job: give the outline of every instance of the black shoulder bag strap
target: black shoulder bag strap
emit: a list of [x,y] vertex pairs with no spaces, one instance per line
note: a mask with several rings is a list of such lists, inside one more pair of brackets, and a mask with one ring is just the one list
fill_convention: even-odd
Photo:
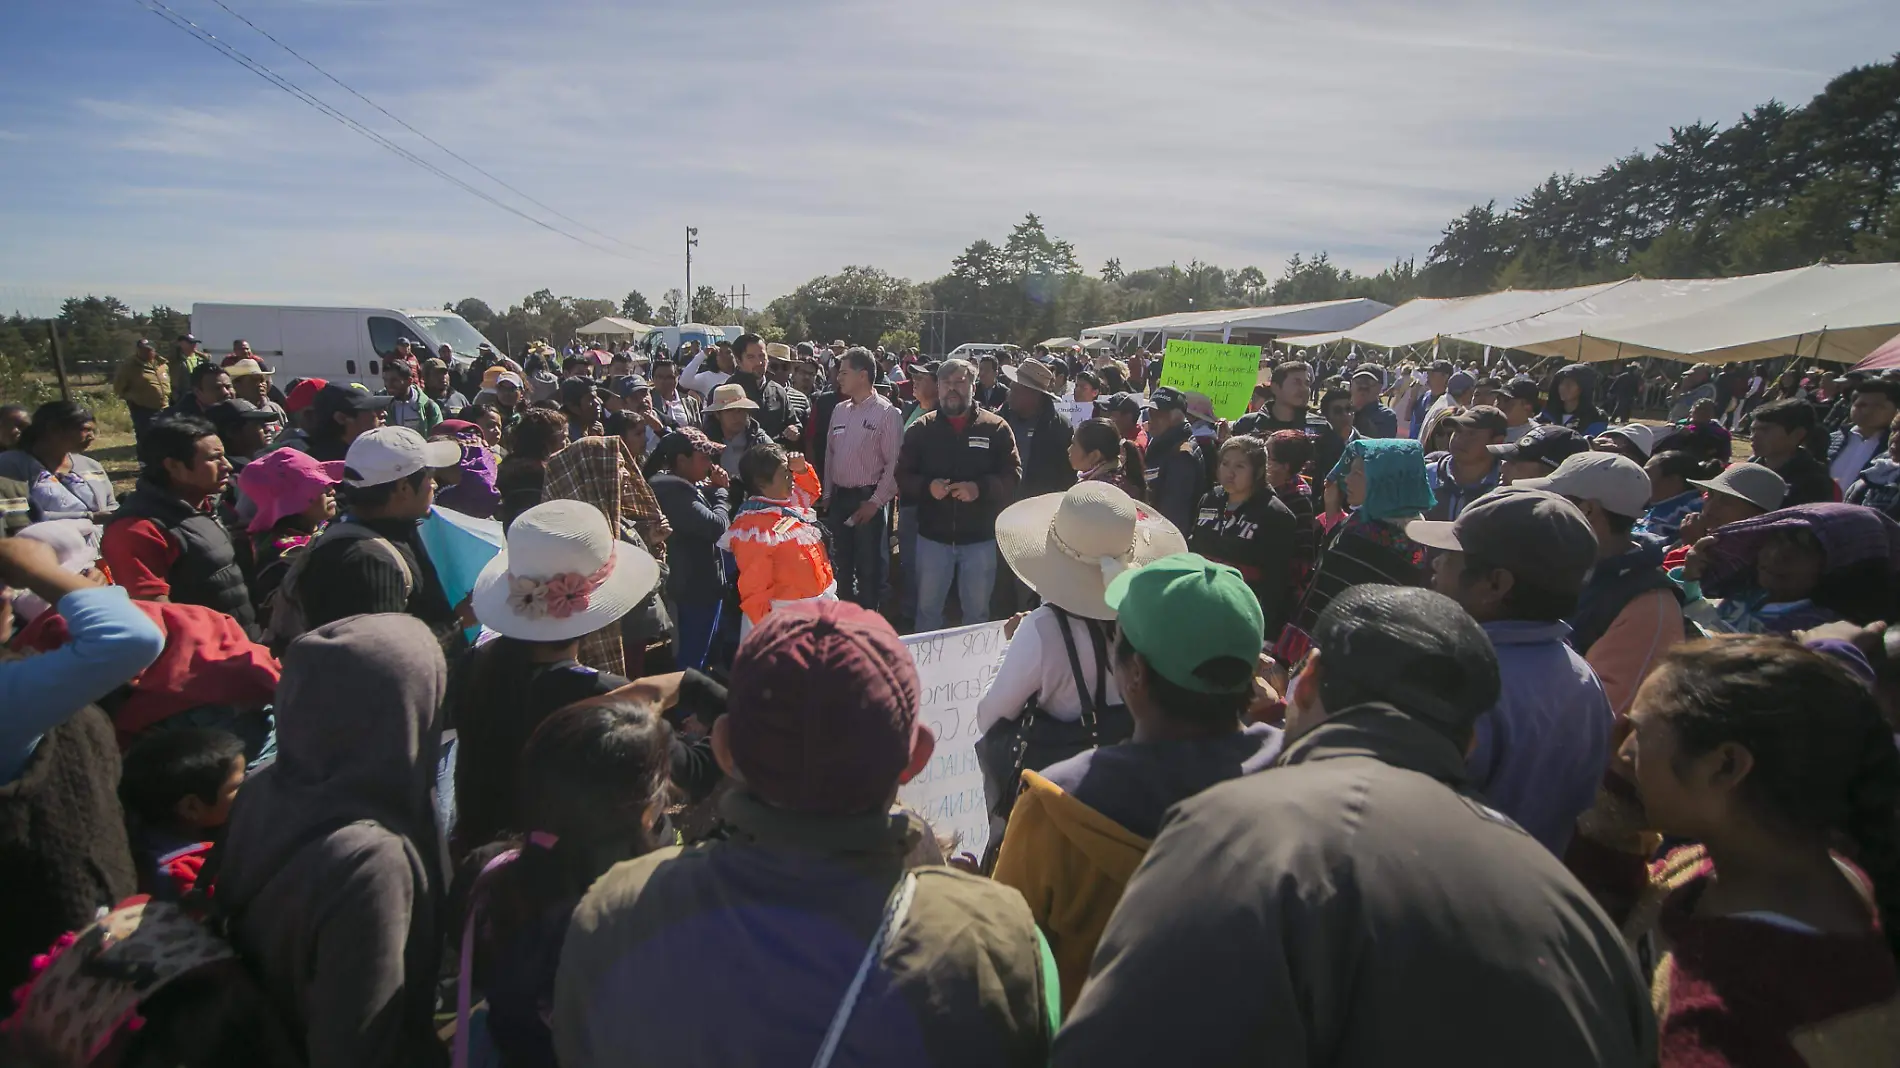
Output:
[[[1105,691],[1105,680],[1102,661],[1098,658],[1098,685],[1092,693],[1079,661],[1079,653],[1069,624],[1071,617],[1066,611],[1054,605],[1050,606],[1057,619],[1081,706],[1081,721],[1089,729],[1092,745],[1100,746],[1099,716]],[[1097,637],[1098,651],[1101,643]]]

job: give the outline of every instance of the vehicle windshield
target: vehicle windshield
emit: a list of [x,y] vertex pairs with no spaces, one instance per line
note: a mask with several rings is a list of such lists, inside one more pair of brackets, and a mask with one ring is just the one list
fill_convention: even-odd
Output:
[[472,359],[477,355],[479,346],[488,341],[461,317],[453,315],[410,315],[411,319],[431,336],[434,342],[433,349],[447,343],[458,357]]

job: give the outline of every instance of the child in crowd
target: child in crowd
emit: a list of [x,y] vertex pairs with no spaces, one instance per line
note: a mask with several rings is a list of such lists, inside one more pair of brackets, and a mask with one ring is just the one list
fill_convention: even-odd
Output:
[[836,600],[836,585],[822,529],[811,506],[822,496],[819,478],[804,457],[769,442],[749,448],[740,462],[739,478],[750,494],[718,545],[732,553],[737,565],[737,584],[742,612],[741,637],[775,608],[798,602]]
[[261,627],[270,624],[263,611],[291,565],[285,554],[306,545],[337,512],[334,488],[343,478],[344,461],[321,462],[302,450],[283,448],[272,451],[248,463],[238,475],[240,489],[258,508],[247,529],[253,541],[254,576],[249,586]]
[[1311,481],[1301,473],[1315,456],[1315,441],[1301,430],[1280,430],[1268,437],[1267,481],[1274,494],[1293,514],[1297,522],[1293,561],[1293,588],[1295,596],[1303,591],[1316,555],[1320,530],[1314,491]]
[[[663,843],[672,732],[657,711],[623,697],[607,696],[572,705],[547,717],[525,742],[517,767],[523,832],[481,855],[485,862],[470,893],[470,907],[462,938],[464,983],[456,1041],[458,1055],[485,1039],[511,1068],[553,1068],[556,1064],[547,1018],[552,1009],[556,969],[571,914],[592,883],[615,864],[647,853]],[[480,991],[488,1010],[478,1025],[471,1026],[468,1014],[473,991]]]
[[141,737],[125,755],[119,795],[126,814],[128,837],[137,864],[140,890],[158,900],[177,901],[193,889],[207,853],[226,822],[246,772],[244,744],[237,736],[222,730],[191,727],[155,730]]

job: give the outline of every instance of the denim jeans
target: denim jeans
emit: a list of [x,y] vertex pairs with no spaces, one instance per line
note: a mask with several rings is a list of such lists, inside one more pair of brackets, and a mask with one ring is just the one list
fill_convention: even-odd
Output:
[[824,523],[830,535],[832,562],[840,598],[874,611],[879,609],[889,550],[889,507],[879,510],[866,522],[851,527],[844,522],[864,503],[870,499],[871,490],[858,488],[841,488],[834,491]]
[[898,514],[898,559],[901,572],[901,589],[886,591],[896,597],[900,618],[914,625],[918,599],[917,525],[917,506],[913,504],[900,504]]
[[682,669],[690,668],[703,670],[719,630],[723,604],[720,600],[698,602],[684,601],[675,604],[677,668]]
[[953,578],[957,584],[964,625],[985,622],[990,618],[990,601],[997,571],[997,547],[994,539],[970,544],[947,544],[919,537],[916,545],[919,587],[916,624],[918,633],[942,628],[945,605]]

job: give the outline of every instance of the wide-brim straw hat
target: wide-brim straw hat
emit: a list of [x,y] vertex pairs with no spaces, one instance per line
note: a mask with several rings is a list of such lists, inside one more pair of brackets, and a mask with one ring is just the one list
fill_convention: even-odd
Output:
[[718,385],[713,391],[710,404],[703,410],[707,413],[712,414],[727,410],[757,410],[759,406],[747,396],[742,385],[734,383]]
[[564,499],[546,502],[520,514],[509,528],[505,548],[479,574],[472,593],[472,605],[478,621],[504,636],[529,641],[567,641],[598,631],[620,620],[654,589],[660,577],[657,562],[640,548],[616,539],[599,509],[584,502]]
[[1049,494],[1022,500],[1006,508],[996,519],[996,539],[1001,554],[1018,577],[1044,600],[1075,615],[1102,620],[1115,619],[1116,613],[1103,598],[1108,583],[1118,574],[1188,550],[1184,536],[1168,519],[1108,482],[1082,482],[1059,494]]

